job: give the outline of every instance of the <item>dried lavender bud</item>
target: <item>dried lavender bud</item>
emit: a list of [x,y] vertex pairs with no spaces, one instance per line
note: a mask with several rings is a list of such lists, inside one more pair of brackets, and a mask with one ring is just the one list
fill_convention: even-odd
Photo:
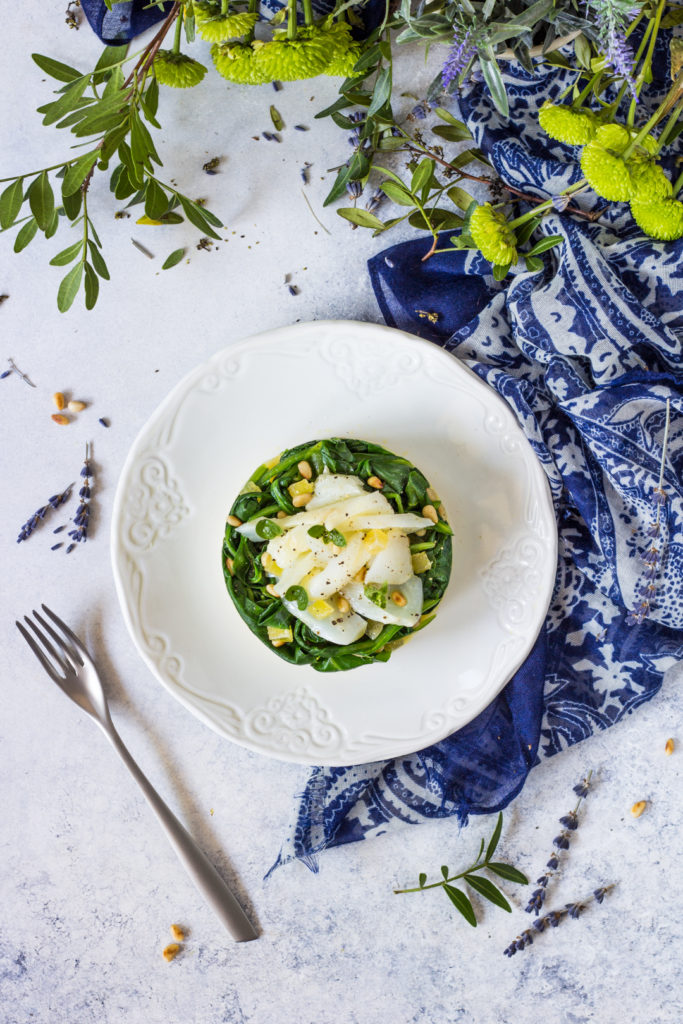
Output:
[[53,532],[55,534],[62,532],[66,527],[66,524],[63,524],[54,529]]
[[365,113],[361,111],[356,111],[348,115],[349,120],[355,123],[359,123],[365,120]]
[[66,549],[65,553],[68,554],[76,547],[76,543],[70,543]]
[[600,887],[593,891],[593,896],[596,902],[600,904],[603,902],[605,896],[610,890],[613,886],[609,886],[605,887]]
[[36,510],[32,516],[22,526],[17,539],[17,543],[27,540],[50,511],[56,509],[66,502],[71,497],[71,489],[73,485],[69,485],[62,493],[51,497],[45,505]]
[[569,848],[569,837],[566,832],[562,832],[562,833],[553,839],[553,844],[559,849],[565,850]]
[[278,92],[282,90],[283,86],[281,82],[277,80],[273,80],[275,81],[272,81],[272,86],[274,90],[274,91]]
[[564,912],[560,911],[551,911],[546,915],[545,919],[547,924],[554,928],[558,926],[564,915]]
[[0,379],[4,379],[10,375],[14,372],[10,369],[5,371],[0,374]]
[[349,181],[346,185],[347,192],[351,198],[358,199],[362,194],[363,188],[360,181]]
[[101,425],[106,428],[109,428],[110,424],[108,420],[104,418],[100,418],[98,421],[100,425]]
[[566,829],[573,831],[577,829],[578,825],[578,819],[576,811],[571,811],[559,819],[559,823]]
[[548,861],[546,865],[549,869],[553,870],[553,871],[557,869],[559,862],[558,858],[553,854]]
[[527,913],[534,912],[537,916],[543,906],[546,896],[546,892],[545,888],[539,888],[533,892],[525,909]]
[[541,886],[545,888],[548,884],[549,878],[550,877],[548,874],[544,874],[537,879],[536,884]]
[[310,129],[306,126],[299,124],[293,126],[295,131],[305,132],[309,130]]
[[565,195],[559,195],[552,198],[552,204],[554,209],[558,212],[562,212],[566,209],[570,202],[570,197]]
[[578,918],[585,908],[585,904],[579,903],[569,903],[565,905],[568,914],[570,918],[574,919],[578,919]]
[[52,546],[51,545],[51,550],[56,550],[62,547],[64,542],[60,542],[56,544]]
[[537,918],[532,922],[532,926],[536,931],[540,933],[544,931],[546,926],[546,917]]

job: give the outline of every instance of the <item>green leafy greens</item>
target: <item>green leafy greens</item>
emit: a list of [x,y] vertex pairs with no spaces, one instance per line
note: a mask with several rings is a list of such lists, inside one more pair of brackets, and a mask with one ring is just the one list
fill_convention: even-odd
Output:
[[[384,625],[374,638],[366,636],[347,646],[337,645],[321,638],[288,611],[280,600],[265,589],[271,581],[261,560],[264,546],[252,542],[230,525],[226,526],[222,554],[223,569],[226,586],[238,612],[251,631],[278,656],[293,664],[309,664],[318,671],[329,672],[352,669],[376,661],[387,661],[395,648],[430,622],[447,586],[451,570],[451,529],[445,521],[441,520],[426,530],[424,543],[429,545],[431,567],[421,576],[423,587],[423,611],[419,623],[413,628],[392,624]],[[260,519],[255,531],[265,538],[266,519],[281,511],[290,516],[302,510],[293,505],[288,486],[300,480],[299,463],[306,462],[310,465],[314,479],[326,469],[333,473],[358,476],[362,481],[377,476],[384,482],[383,493],[397,512],[420,512],[425,505],[440,506],[424,475],[406,459],[393,454],[380,446],[364,441],[334,438],[305,443],[282,452],[276,463],[265,463],[256,470],[233,504],[229,514],[244,522]],[[268,629],[292,629],[293,640],[274,648],[268,636]],[[303,587],[292,587],[285,596],[304,611],[309,599]],[[325,540],[341,545],[334,529]]]

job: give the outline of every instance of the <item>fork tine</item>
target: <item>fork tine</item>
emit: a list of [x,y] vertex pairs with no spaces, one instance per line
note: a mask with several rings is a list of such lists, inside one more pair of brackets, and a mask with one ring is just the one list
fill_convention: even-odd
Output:
[[83,661],[78,650],[70,643],[64,640],[37,611],[33,608],[33,615],[63,651],[74,667],[82,665]]
[[85,647],[78,637],[73,632],[47,605],[41,604],[43,611],[49,616],[62,632],[71,641],[76,653],[80,658],[82,664],[91,659]]
[[53,681],[59,684],[63,682],[62,678],[58,676],[53,667],[32,637],[19,621],[15,621],[16,626],[39,661],[41,665]]
[[47,651],[54,661],[64,674],[74,670],[70,662],[56,650],[47,638],[40,630],[30,617],[24,615],[24,620],[36,636],[38,640]]

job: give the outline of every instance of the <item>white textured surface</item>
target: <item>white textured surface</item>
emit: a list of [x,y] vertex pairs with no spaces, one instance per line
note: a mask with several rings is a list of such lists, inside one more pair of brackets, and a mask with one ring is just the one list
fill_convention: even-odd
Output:
[[[298,168],[305,158],[315,163],[311,200],[321,203],[321,170],[346,158],[343,137],[327,123],[306,134],[287,132],[281,147],[249,138],[268,125],[272,90],[230,91],[213,78],[203,88],[213,105],[180,93],[165,97],[164,123],[176,123],[161,150],[170,174],[192,194],[206,194],[228,223],[227,244],[163,275],[129,244],[132,233],[162,257],[183,241],[183,230],[157,233],[112,219],[105,181],[94,182],[92,206],[114,277],[93,314],[57,315],[54,294],[61,271],[45,267],[61,236],[14,257],[4,237],[0,289],[11,297],[0,309],[2,356],[13,355],[40,384],[35,393],[13,378],[0,382],[3,416],[1,529],[4,582],[0,599],[1,718],[0,937],[0,1019],[3,1024],[409,1024],[533,1024],[537,1021],[670,1024],[683,1013],[680,972],[681,697],[672,675],[659,697],[622,725],[556,758],[534,773],[508,813],[501,853],[535,876],[547,858],[558,817],[571,806],[571,786],[591,766],[599,775],[555,902],[586,894],[599,881],[618,881],[614,896],[579,921],[566,923],[508,962],[500,951],[529,920],[522,912],[483,911],[477,932],[455,918],[441,893],[394,897],[393,885],[412,882],[423,868],[436,876],[440,863],[463,864],[489,821],[478,821],[460,837],[452,821],[420,826],[324,855],[318,877],[297,863],[261,881],[275,856],[305,770],[266,759],[220,740],[161,690],[134,652],[116,604],[108,557],[109,515],[115,482],[131,440],[150,412],[182,374],[231,339],[262,329],[316,316],[379,320],[362,261],[382,245],[321,212],[333,235],[323,235],[300,198]],[[264,933],[257,943],[233,946],[190,886],[135,789],[95,728],[42,677],[11,622],[41,599],[52,605],[88,640],[107,676],[113,714],[131,751],[214,860],[241,891]],[[60,5],[32,1],[14,7],[4,22],[2,175],[59,160],[68,140],[41,128],[33,109],[47,97],[41,74],[27,59],[31,49],[87,65],[98,49],[86,30],[69,34]],[[51,551],[48,530],[17,547],[16,529],[46,497],[75,477],[87,438],[94,438],[98,488],[91,542],[67,558]],[[312,114],[333,97],[334,84],[317,82],[288,87],[274,100],[288,123],[312,123]],[[94,404],[66,430],[52,425],[50,394],[59,387]],[[169,966],[159,956],[173,920],[191,930],[183,956]],[[226,156],[220,176],[205,178],[200,165],[216,153]],[[628,810],[637,798],[652,801],[642,818],[633,821]],[[302,292],[293,299],[281,283],[291,271]],[[666,759],[663,742],[678,733],[679,749]],[[97,426],[99,415],[112,417],[111,431]]]

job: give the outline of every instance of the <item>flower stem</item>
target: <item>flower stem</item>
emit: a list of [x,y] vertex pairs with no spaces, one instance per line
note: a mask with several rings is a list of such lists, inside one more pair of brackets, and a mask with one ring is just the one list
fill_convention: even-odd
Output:
[[228,14],[229,6],[229,0],[221,0],[221,14],[224,15]]
[[287,31],[287,39],[292,40],[296,39],[297,33],[297,19],[296,0],[288,0]]
[[183,22],[183,12],[181,7],[181,9],[176,20],[176,25],[174,39],[172,48],[172,52],[175,56],[180,54],[180,48],[181,34]]
[[415,892],[419,892],[438,887],[442,887],[444,885],[460,879],[484,866],[487,861],[481,861],[479,856],[475,863],[460,873],[438,882],[427,885],[397,890],[393,890],[394,894],[402,894]]
[[312,0],[303,0],[303,9],[305,24],[308,26],[313,23],[313,15]]

